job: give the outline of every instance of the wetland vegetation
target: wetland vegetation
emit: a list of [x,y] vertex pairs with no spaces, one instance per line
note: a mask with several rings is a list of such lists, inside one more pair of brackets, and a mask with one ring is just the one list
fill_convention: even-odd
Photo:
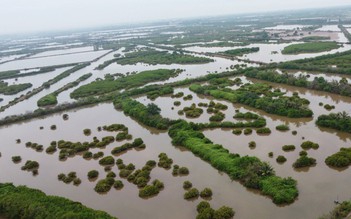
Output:
[[95,81],[87,85],[83,85],[71,93],[71,98],[78,98],[85,97],[93,95],[99,95],[123,89],[128,89],[144,85],[144,84],[156,81],[160,81],[165,80],[178,75],[182,71],[180,70],[157,69],[159,70],[144,71],[134,75],[130,75],[125,77],[119,78],[118,79],[110,78],[103,80]]
[[118,64],[124,65],[128,65],[135,64],[140,62],[142,63],[146,63],[151,65],[164,64],[200,64],[212,62],[215,60],[209,58],[193,56],[194,55],[183,54],[183,52],[175,52],[170,53],[167,51],[159,51],[152,49],[144,49],[136,52],[127,53],[124,57],[118,58],[116,60]]
[[281,68],[291,70],[299,70],[312,71],[332,73],[347,74],[351,74],[351,67],[350,63],[351,59],[351,50],[347,51],[333,54],[329,54],[315,57],[316,58],[309,58],[293,61],[281,63],[278,66]]
[[245,75],[250,78],[255,78],[261,80],[277,83],[285,84],[294,86],[307,88],[309,89],[323,91],[338,94],[345,96],[351,96],[351,85],[344,77],[338,81],[334,80],[329,82],[323,77],[314,77],[313,81],[309,81],[307,76],[301,75],[296,76],[293,74],[286,73],[280,74],[276,72],[272,71],[260,71],[254,70],[246,73]]
[[341,46],[338,43],[334,42],[307,42],[309,43],[296,44],[290,45],[284,48],[282,51],[283,54],[292,54],[311,53],[316,53],[333,50],[333,49],[337,49]]
[[190,86],[190,90],[196,93],[211,96],[215,98],[222,99],[229,101],[233,103],[239,103],[247,105],[264,111],[270,113],[293,118],[310,117],[314,114],[308,107],[309,101],[296,95],[291,97],[285,96],[284,93],[277,91],[271,91],[271,87],[269,85],[262,83],[257,83],[255,84],[248,84],[242,85],[239,89],[235,90],[230,89],[226,88],[222,89],[214,86],[203,86],[196,84]]
[[8,83],[1,81],[0,82],[0,94],[9,95],[11,95],[16,94],[29,88],[33,86],[32,85],[31,83],[27,83],[14,85],[8,85]]
[[347,132],[351,132],[351,117],[344,111],[345,112],[333,113],[332,113],[328,115],[323,115],[319,116],[316,122],[316,124],[322,127],[326,127],[331,128],[342,131]]
[[251,53],[257,52],[259,51],[259,47],[254,47],[250,48],[242,48],[230,50],[225,51],[225,52],[219,54],[221,54],[231,56],[242,56],[246,54]]
[[[63,198],[55,196],[49,196],[44,193],[40,191],[35,189],[31,189],[24,186],[19,186],[17,187],[11,184],[0,184],[0,202],[1,208],[0,213],[8,218],[12,219],[19,218],[49,218],[53,217],[58,218],[100,218],[109,219],[116,218],[111,216],[104,212],[100,211],[94,210],[85,206],[78,202],[74,202],[70,200]],[[38,206],[44,206],[39,208]]]
[[[6,167],[6,174],[0,174],[3,180],[38,188],[50,194],[59,194],[75,201],[46,196],[37,190],[5,184],[0,184],[0,194],[6,201],[1,202],[0,215],[9,218],[19,218],[28,215],[45,218],[50,214],[58,218],[113,218],[105,213],[85,208],[79,201],[90,207],[101,209],[121,218],[209,218],[214,219],[245,218],[315,218],[323,214],[320,209],[332,209],[334,203],[324,197],[338,197],[342,200],[350,200],[351,194],[346,188],[350,181],[348,168],[351,164],[350,147],[351,120],[349,114],[351,91],[349,75],[351,71],[350,45],[343,41],[342,34],[347,38],[347,27],[337,22],[348,24],[348,19],[335,20],[328,18],[343,16],[341,12],[328,15],[326,20],[314,19],[327,11],[303,17],[298,14],[278,16],[283,25],[275,26],[277,15],[263,16],[253,23],[252,18],[229,18],[187,21],[161,26],[91,32],[78,37],[74,34],[61,38],[54,37],[27,43],[18,41],[25,49],[21,52],[8,52],[13,45],[8,41],[0,41],[0,51],[5,50],[3,54],[20,54],[25,56],[8,62],[0,57],[0,94],[2,116],[0,120],[1,132],[5,134],[0,164]],[[41,59],[27,58],[40,52],[60,59],[67,50],[37,49],[51,42],[85,55],[84,45],[101,54],[90,61],[69,60],[76,63],[41,67]],[[326,218],[346,217],[350,212],[349,202],[342,202]],[[21,61],[32,62],[32,67],[7,68],[5,62],[20,66]],[[68,46],[68,43],[83,42],[80,46]],[[318,71],[296,73],[289,70]],[[258,208],[251,208],[242,203],[250,203]],[[318,29],[336,28],[335,32]],[[328,73],[342,73],[344,77]],[[31,86],[36,88],[24,94]]]

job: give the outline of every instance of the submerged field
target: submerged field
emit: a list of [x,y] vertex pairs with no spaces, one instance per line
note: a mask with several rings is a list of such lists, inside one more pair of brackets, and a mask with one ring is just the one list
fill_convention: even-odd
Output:
[[[274,26],[259,22],[254,26],[212,21],[210,26],[200,24],[147,28],[101,32],[92,32],[88,40],[82,36],[63,43],[68,49],[43,49],[36,53],[31,47],[25,50],[28,59],[10,61],[0,65],[0,100],[0,130],[2,137],[0,164],[0,183],[11,183],[41,190],[47,194],[67,198],[74,202],[40,195],[39,200],[63,202],[69,209],[77,207],[83,216],[130,218],[266,218],[317,218],[333,210],[335,202],[350,201],[351,165],[350,147],[351,139],[351,82],[349,63],[350,45],[316,36],[329,27],[321,23],[322,27],[300,25]],[[19,196],[10,184],[0,184],[0,190],[9,190],[6,209],[0,207],[0,214],[12,219],[11,212],[19,208],[29,215],[32,208],[27,195]],[[56,211],[59,218],[72,215],[47,203],[47,211],[43,208],[43,215]],[[349,203],[345,202],[331,214],[347,215],[351,209]],[[270,41],[286,37],[293,31],[308,43],[300,43],[300,39],[288,41]],[[95,52],[88,46],[97,38],[104,40],[102,44],[94,43]],[[24,194],[39,192],[20,187]],[[45,42],[38,41],[35,46],[45,48]],[[3,52],[9,56],[22,54],[17,52]],[[43,65],[41,61],[46,59],[50,66]],[[2,47],[10,47],[12,43],[8,42]],[[12,203],[19,203],[14,209]]]

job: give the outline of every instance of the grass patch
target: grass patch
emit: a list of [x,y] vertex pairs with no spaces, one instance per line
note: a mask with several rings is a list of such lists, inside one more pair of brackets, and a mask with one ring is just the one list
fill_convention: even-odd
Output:
[[288,203],[292,203],[298,195],[298,192],[296,186],[296,181],[291,178],[281,178],[275,175],[274,171],[269,164],[261,161],[255,157],[241,157],[237,154],[232,154],[220,145],[214,144],[200,132],[194,130],[188,122],[184,121],[180,121],[172,126],[169,131],[170,136],[174,145],[186,147],[188,149],[195,155],[208,162],[215,168],[228,174],[232,179],[240,181],[246,187],[260,190],[265,195],[272,197],[274,203],[279,204]]
[[329,166],[338,168],[343,167],[349,167],[347,166],[351,165],[351,148],[341,148],[340,151],[326,158],[325,163]]
[[23,186],[19,186],[17,187],[11,184],[0,184],[0,213],[9,219],[22,218],[94,218],[109,219],[115,218],[102,211],[97,211],[87,207],[78,202],[74,202],[65,198],[54,196],[48,196],[39,190],[33,189]]
[[95,95],[99,95],[123,89],[129,89],[134,87],[138,87],[151,82],[166,80],[177,75],[182,71],[180,70],[157,69],[157,70],[144,71],[137,74],[131,75],[116,79],[115,80],[110,78],[108,79],[96,81],[86,85],[84,85],[73,91],[70,95],[71,97],[76,99],[78,98],[90,96]]
[[251,53],[257,52],[259,51],[259,47],[253,47],[251,48],[242,48],[230,50],[228,50],[224,52],[220,53],[221,54],[227,55],[230,56],[242,56],[246,54]]
[[351,133],[351,117],[345,112],[342,112],[338,113],[332,113],[328,115],[323,115],[319,116],[316,122],[317,125],[320,126],[335,129],[337,130],[346,132]]
[[277,90],[271,91],[272,88],[268,85],[263,83],[258,83],[254,84],[248,84],[242,85],[238,90],[234,90],[227,88],[220,88],[216,86],[203,86],[196,84],[191,85],[189,89],[194,92],[200,94],[211,96],[218,99],[223,99],[229,101],[233,103],[239,103],[244,104],[257,109],[260,109],[268,113],[275,114],[292,118],[312,117],[313,113],[307,106],[309,103],[309,101],[296,95],[290,96],[284,96],[284,94]]
[[338,43],[334,42],[307,42],[309,43],[296,44],[290,45],[286,47],[282,50],[282,54],[292,54],[311,53],[317,53],[337,49],[341,47]]
[[144,63],[151,64],[149,65],[165,64],[169,65],[170,64],[200,64],[212,62],[215,60],[203,57],[198,57],[190,55],[184,54],[181,52],[176,52],[170,53],[167,51],[159,51],[151,49],[144,49],[146,50],[142,50],[135,52],[125,54],[125,57],[119,58],[117,59],[117,63],[123,65],[129,65],[139,63],[139,62]]
[[9,95],[13,95],[25,90],[31,87],[32,87],[32,85],[31,83],[27,83],[14,85],[8,85],[8,83],[6,82],[0,81],[0,94]]

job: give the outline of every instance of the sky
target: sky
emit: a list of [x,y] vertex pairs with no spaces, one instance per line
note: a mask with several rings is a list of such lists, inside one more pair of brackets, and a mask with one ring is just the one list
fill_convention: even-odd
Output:
[[144,22],[181,18],[223,15],[243,13],[273,11],[297,9],[351,5],[351,0],[0,0],[0,35],[7,34],[57,30],[66,30],[78,28],[83,28],[131,23]]

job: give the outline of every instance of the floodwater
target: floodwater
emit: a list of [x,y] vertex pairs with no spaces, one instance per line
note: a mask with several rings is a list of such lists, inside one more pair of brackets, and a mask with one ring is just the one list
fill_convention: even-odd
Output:
[[[236,211],[235,219],[273,218],[317,218],[334,207],[334,200],[349,200],[351,196],[349,186],[351,182],[351,168],[343,170],[330,169],[324,162],[326,157],[338,151],[342,147],[350,147],[351,134],[315,126],[316,118],[322,114],[345,111],[351,113],[351,98],[328,93],[272,83],[273,88],[279,88],[289,96],[297,91],[302,98],[307,98],[314,113],[314,118],[294,119],[273,115],[244,105],[215,100],[229,106],[225,112],[225,121],[238,122],[233,117],[236,109],[242,112],[252,112],[262,115],[267,121],[267,125],[273,132],[269,135],[257,135],[255,131],[250,135],[233,135],[231,129],[221,129],[205,130],[204,134],[215,143],[221,144],[233,153],[254,156],[270,163],[274,168],[278,176],[286,177],[290,176],[298,181],[299,197],[293,204],[285,206],[277,206],[268,198],[248,189],[212,167],[185,149],[173,146],[167,132],[161,132],[144,126],[114,109],[111,103],[67,111],[69,121],[62,120],[62,113],[8,126],[0,127],[0,131],[3,143],[0,147],[1,154],[0,165],[7,167],[0,169],[1,182],[12,182],[17,185],[25,185],[42,190],[48,194],[62,196],[82,203],[92,208],[102,210],[120,218],[148,218],[163,219],[196,218],[196,205],[202,200],[187,201],[183,199],[184,192],[182,185],[185,180],[191,181],[200,191],[206,187],[212,188],[214,194],[210,204],[216,209],[224,205],[231,207]],[[191,175],[180,177],[173,177],[171,172],[157,167],[151,172],[151,180],[158,179],[165,183],[165,188],[158,196],[145,200],[138,197],[138,188],[122,178],[125,187],[118,192],[113,187],[109,193],[102,195],[96,193],[93,189],[97,181],[91,183],[87,178],[87,172],[94,169],[100,172],[99,180],[106,175],[103,167],[95,160],[86,161],[80,155],[63,161],[58,161],[58,152],[52,155],[26,148],[25,142],[30,141],[43,144],[45,149],[52,140],[91,141],[93,136],[102,137],[116,134],[97,130],[98,126],[113,124],[114,123],[125,124],[134,138],[141,137],[146,144],[146,149],[141,151],[131,150],[119,156],[126,164],[133,163],[140,169],[149,159],[158,160],[158,154],[164,152],[178,165],[188,167]],[[81,82],[79,86],[89,83],[108,74],[150,70],[162,68],[171,69],[185,69],[180,75],[163,82],[157,82],[152,84],[161,84],[228,70],[231,66],[242,62],[215,57],[213,62],[206,64],[182,65],[149,65],[142,63],[134,65],[121,65],[115,62],[103,70],[94,70],[99,64],[112,59],[114,54],[118,53],[122,54],[123,49],[110,53],[88,66],[74,73],[36,95],[0,113],[0,118],[35,110],[37,101],[42,97],[77,79],[84,74],[92,72],[93,76],[85,81]],[[145,104],[155,102],[161,109],[161,116],[173,119],[183,119],[194,122],[209,122],[210,115],[205,111],[199,118],[188,118],[178,115],[178,111],[193,103],[208,102],[214,98],[195,94],[185,87],[175,88],[175,93],[180,92],[193,95],[193,100],[185,101],[181,98],[159,97],[154,102],[141,95],[135,99]],[[75,62],[100,56],[108,51],[91,52],[69,55],[62,55],[66,50],[44,53],[59,56],[15,61],[0,65],[0,71],[11,68],[18,69],[33,67],[39,67],[43,64]],[[246,55],[242,58],[264,62],[293,60],[351,49],[349,44],[339,49],[319,54],[282,55],[281,50],[289,44],[252,44],[246,47],[261,47],[259,52]],[[320,144],[319,150],[309,150],[308,154],[317,160],[317,166],[298,171],[292,168],[292,164],[299,156],[300,144],[308,139]],[[11,84],[31,82],[33,86],[30,90],[61,73],[70,67],[43,74],[20,78],[5,80]],[[57,181],[57,174],[75,171],[83,183],[78,187]],[[19,169],[27,159],[40,162],[39,175],[35,176]],[[311,81],[315,76],[323,76],[327,81],[338,80],[345,76],[350,83],[350,76],[331,74],[316,74],[309,73]],[[233,48],[220,48],[188,47],[187,50],[197,52],[218,52]],[[58,103],[73,102],[69,95],[76,87],[58,94]],[[103,149],[93,149],[92,152],[104,151],[106,157],[114,147],[129,141],[112,143]],[[4,105],[14,98],[29,91],[27,90],[16,95],[0,97],[5,99],[0,105]],[[283,132],[275,130],[276,125],[288,124],[291,131]],[[297,149],[292,152],[284,152],[281,147],[288,144],[294,144]],[[288,161],[279,165],[274,159],[279,155],[284,155]],[[19,155],[23,158],[21,164],[14,164],[10,157]],[[335,105],[335,109],[327,112],[320,103]],[[243,82],[257,83],[261,81],[240,76]],[[257,145],[255,149],[250,149],[247,144],[251,141],[256,141]],[[92,132],[91,136],[82,135],[85,128],[90,128]],[[49,130],[52,124],[58,125],[56,131]],[[175,100],[182,102],[180,106],[172,105]],[[268,152],[274,152],[274,158],[268,158]],[[297,130],[297,135],[292,135],[291,130]],[[21,139],[22,143],[16,144],[16,139]],[[117,166],[112,169],[118,175]],[[308,74],[302,71],[293,74]],[[279,53],[272,54],[273,50]],[[38,129],[43,126],[43,130]]]
[[[216,61],[205,64],[198,64],[182,65],[178,64],[164,65],[150,65],[143,63],[138,63],[134,65],[121,65],[117,63],[114,63],[102,70],[95,70],[96,67],[106,61],[114,58],[113,54],[123,54],[123,48],[115,52],[107,54],[95,62],[93,62],[88,66],[74,73],[69,77],[62,80],[29,99],[15,105],[0,113],[0,119],[10,115],[20,114],[35,110],[37,107],[36,103],[40,98],[77,79],[81,76],[87,73],[93,73],[92,77],[80,83],[79,86],[80,86],[90,83],[98,78],[104,78],[104,74],[113,74],[118,73],[127,74],[127,73],[159,69],[182,69],[185,70],[176,77],[160,82],[149,83],[152,84],[160,84],[173,82],[189,78],[194,78],[205,75],[209,73],[216,73],[230,70],[230,66],[238,64],[246,64],[243,62],[221,58],[214,57],[212,58]],[[17,83],[26,83],[23,81],[33,81],[35,84],[32,88],[13,96],[5,97],[5,101],[1,102],[0,104],[4,105],[14,98],[23,94],[34,88],[36,84],[42,84],[50,79],[55,77],[58,74],[48,73],[31,76],[22,78],[24,79],[19,78]],[[63,103],[72,102],[76,100],[70,99],[70,93],[78,87],[75,87],[64,91],[57,96],[58,103]],[[67,55],[51,57],[52,58],[61,59],[59,58]],[[8,80],[9,84],[14,83],[14,80]],[[247,64],[248,66],[258,66],[254,64]],[[194,54],[196,56],[206,57],[206,56]],[[78,55],[83,55],[86,53],[75,54]],[[44,78],[40,76],[45,75]]]
[[279,25],[272,27],[267,27],[263,29],[270,30],[291,30],[300,29],[311,26],[309,25]]
[[[84,67],[84,72],[92,72],[93,76],[87,80],[79,84],[84,85],[89,83],[99,78],[103,78],[105,74],[111,74],[120,73],[125,74],[137,71],[153,70],[158,69],[183,69],[184,71],[176,77],[168,79],[166,81],[150,83],[151,84],[160,84],[173,82],[182,80],[188,78],[193,78],[205,75],[209,73],[221,72],[229,70],[230,66],[238,64],[245,64],[242,62],[229,60],[221,58],[214,58],[215,62],[205,64],[183,65],[176,64],[166,65],[149,65],[142,63],[138,63],[135,65],[121,65],[117,63],[114,63],[102,70],[94,70],[94,68],[101,64],[105,61],[112,59],[115,53],[111,53],[106,56],[102,58],[97,62],[93,63],[85,69]],[[58,102],[61,103],[66,102],[70,102],[74,101],[68,95],[76,88],[72,88],[58,95]],[[122,53],[121,50],[117,51],[116,53]]]
[[[243,135],[237,136],[232,134],[230,129],[217,129],[204,131],[204,134],[216,143],[220,143],[233,153],[238,153],[243,156],[246,155],[257,156],[262,160],[270,163],[276,171],[277,175],[286,177],[291,176],[298,181],[298,186],[300,193],[298,200],[294,204],[283,207],[270,206],[271,203],[262,203],[257,201],[247,200],[247,196],[241,196],[236,199],[242,201],[242,203],[235,203],[235,209],[242,209],[245,213],[237,211],[236,218],[257,218],[257,214],[262,218],[316,218],[324,213],[319,209],[325,209],[324,214],[334,207],[333,201],[337,199],[342,200],[348,200],[351,195],[351,191],[348,190],[347,184],[351,182],[350,177],[351,171],[348,169],[342,171],[338,171],[330,168],[325,165],[324,161],[326,157],[336,152],[342,147],[349,147],[351,135],[346,133],[334,131],[323,128],[318,128],[315,124],[315,120],[319,115],[329,113],[323,107],[319,106],[319,102],[326,104],[336,105],[336,109],[332,112],[338,112],[345,111],[350,113],[351,98],[328,94],[324,92],[315,91],[272,83],[269,83],[275,88],[279,88],[290,96],[294,92],[298,92],[301,97],[309,99],[311,102],[310,107],[315,114],[313,119],[291,119],[284,117],[272,115],[240,104],[231,104],[225,101],[214,101],[223,103],[229,106],[228,110],[224,111],[226,117],[225,121],[236,121],[232,117],[235,113],[235,109],[245,112],[249,111],[257,113],[263,116],[267,121],[267,126],[272,130],[272,134],[267,136],[254,133],[248,136]],[[185,88],[181,89],[176,89],[174,93],[182,91],[185,95],[192,94],[195,98],[191,101],[184,101],[181,99],[174,99],[163,97],[157,99],[155,103],[161,107],[163,116],[177,119],[177,111],[193,103],[208,102],[213,98],[209,98],[195,94]],[[300,144],[307,140],[319,143],[320,147],[318,150],[308,150],[309,155],[317,160],[317,166],[301,171],[297,171],[292,168],[292,163],[299,157],[298,153],[302,150]],[[209,115],[205,112],[199,118],[193,119],[180,116],[183,119],[195,122],[208,122]],[[290,127],[290,131],[286,132],[275,131],[275,127],[281,124],[288,124]],[[296,146],[295,152],[286,152],[282,151],[281,147],[288,144],[292,144]],[[275,162],[275,158],[279,155],[283,155],[289,160],[282,165]],[[251,141],[256,141],[257,144],[256,149],[250,149],[247,144]],[[138,100],[146,104],[152,102],[141,96]],[[178,100],[183,103],[179,106],[173,106],[174,100]],[[247,202],[252,206],[256,206],[260,209],[248,209]],[[268,152],[274,152],[274,158],[268,158]],[[296,130],[298,134],[295,136],[291,134],[291,130]],[[250,80],[255,83],[259,80]],[[227,198],[229,202],[233,200]],[[173,111],[170,106],[174,107]]]
[[33,68],[40,67],[66,64],[73,63],[90,61],[108,52],[109,51],[103,50],[101,51],[94,51],[82,53],[71,54],[67,55],[53,56],[37,58],[26,59],[9,62],[0,65],[0,71],[14,70],[19,69]]
[[[351,83],[351,77],[350,75],[340,74],[325,73],[315,72],[297,71],[291,70],[288,71],[284,70],[284,72],[291,74],[292,74],[296,77],[300,76],[298,75],[307,76],[307,81],[312,81],[316,78],[318,77],[322,77],[327,81],[329,82],[336,81],[340,82],[339,81],[344,78],[349,82],[347,83]],[[276,70],[277,73],[282,74],[282,71],[280,70]]]
[[23,91],[13,95],[6,95],[0,94],[0,98],[4,98],[4,101],[0,102],[0,106],[6,105],[8,102],[22,95],[27,93],[27,92],[39,87],[45,82],[53,78],[70,68],[71,67],[67,67],[63,68],[59,68],[53,71],[46,73],[30,76],[24,77],[20,77],[16,79],[7,79],[3,81],[7,82],[9,85],[13,85],[26,83],[30,83],[34,86]]
[[258,52],[250,53],[242,56],[241,58],[253,61],[257,61],[266,63],[290,61],[300,59],[308,58],[312,58],[317,56],[329,54],[333,54],[339,52],[343,52],[351,49],[351,45],[345,43],[342,48],[336,49],[330,51],[318,53],[308,53],[293,55],[286,55],[281,53],[285,47],[294,44],[298,44],[295,42],[293,43],[269,44],[251,44],[247,46],[239,47],[212,47],[210,48],[206,47],[202,47],[196,46],[184,48],[189,51],[196,52],[209,52],[213,53],[218,52],[223,52],[227,50],[242,48],[246,48],[259,47],[260,49]]
[[48,51],[36,54],[32,56],[29,57],[31,58],[35,58],[49,56],[63,55],[68,54],[77,53],[86,52],[90,52],[94,51],[94,48],[92,46],[88,46],[86,47],[82,47],[67,49],[56,50]]
[[[0,113],[0,119],[10,115],[19,114],[34,110],[37,108],[36,103],[40,98],[54,91],[68,83],[77,79],[81,76],[89,72],[93,73],[93,76],[86,80],[80,83],[80,86],[90,83],[98,78],[103,78],[105,74],[110,74],[120,73],[125,74],[129,72],[152,70],[164,68],[165,69],[183,69],[184,71],[176,77],[160,82],[149,83],[152,84],[160,84],[178,81],[188,78],[193,78],[205,75],[209,73],[221,72],[229,70],[230,66],[238,64],[244,64],[243,62],[235,61],[222,58],[212,58],[216,61],[205,64],[183,65],[176,64],[168,65],[149,65],[141,63],[134,65],[119,65],[118,63],[114,63],[102,70],[94,70],[98,65],[103,63],[103,62],[114,58],[113,55],[117,53],[122,53],[123,48],[115,52],[108,54],[90,65],[74,73],[69,77],[62,80],[29,99],[15,105],[9,108],[4,112]],[[63,92],[58,95],[58,103],[73,102],[69,95],[76,87],[74,87]],[[30,76],[28,80],[36,80],[36,83],[41,84],[50,79],[56,76],[50,73],[45,73],[46,77],[41,77],[42,74],[34,76]],[[1,102],[4,105],[15,97],[27,92],[29,89],[13,97],[6,97],[6,101]],[[24,83],[20,78],[18,83]],[[249,66],[255,66],[254,64]]]
[[26,55],[10,55],[12,56],[8,56],[0,57],[0,63],[11,61],[22,57]]
[[325,25],[321,27],[315,30],[318,31],[327,31],[334,32],[338,32],[340,31],[340,27],[339,29],[338,25]]
[[[331,169],[324,164],[325,158],[339,149],[350,145],[350,134],[315,127],[316,116],[329,112],[317,104],[321,103],[337,105],[334,113],[345,110],[350,113],[351,98],[316,91],[270,83],[274,87],[286,91],[289,96],[294,92],[311,101],[310,107],[315,114],[313,119],[292,119],[273,115],[239,104],[232,104],[225,101],[216,101],[228,105],[228,110],[224,111],[226,117],[225,121],[238,121],[232,118],[237,108],[242,112],[250,111],[262,115],[267,121],[267,125],[273,132],[267,136],[254,134],[247,136],[243,135],[237,136],[232,134],[230,129],[217,129],[204,131],[205,135],[213,141],[222,145],[233,153],[256,156],[272,165],[276,171],[277,175],[285,177],[291,176],[298,181],[299,197],[293,204],[286,206],[277,206],[268,198],[247,189],[237,182],[231,181],[227,175],[219,172],[184,148],[177,148],[171,145],[171,140],[166,133],[145,127],[113,108],[113,104],[102,104],[93,107],[68,111],[69,121],[63,121],[61,113],[51,116],[1,128],[3,143],[0,147],[1,154],[0,165],[8,167],[0,169],[0,176],[3,182],[8,181],[18,185],[23,184],[40,189],[49,194],[63,196],[82,203],[93,208],[103,210],[120,218],[194,218],[196,214],[196,205],[202,200],[184,201],[182,183],[186,180],[190,180],[197,189],[212,188],[214,194],[210,203],[215,208],[225,205],[232,207],[236,212],[235,218],[243,219],[266,218],[316,218],[332,209],[334,200],[348,200],[351,196],[349,188],[351,181],[351,168],[341,171]],[[146,149],[141,151],[132,150],[120,156],[126,164],[133,162],[140,169],[148,159],[157,160],[158,153],[165,152],[174,160],[174,164],[188,167],[191,175],[183,177],[172,177],[171,170],[167,171],[158,167],[153,170],[151,176],[152,180],[158,179],[165,183],[165,189],[157,196],[146,200],[138,198],[138,188],[122,179],[125,186],[120,192],[113,189],[105,195],[96,194],[93,189],[96,182],[89,182],[86,175],[89,170],[96,169],[100,172],[99,180],[105,176],[103,168],[94,160],[87,161],[79,156],[63,161],[59,161],[57,152],[53,155],[48,155],[44,152],[39,153],[24,146],[25,142],[30,141],[42,144],[46,147],[52,140],[91,141],[94,136],[101,137],[116,134],[95,130],[99,126],[113,123],[125,124],[134,138],[141,137],[147,145]],[[196,122],[208,122],[209,116],[205,109],[202,116],[196,119],[192,119],[177,115],[177,111],[194,103],[209,102],[212,98],[194,94],[187,88],[176,88],[175,93],[181,91],[194,97],[192,101],[185,101],[181,98],[160,97],[154,101],[161,109],[162,116],[174,119],[180,118]],[[308,150],[309,156],[317,158],[317,165],[301,172],[294,170],[291,165],[298,157],[303,138],[316,142],[321,146],[318,150]],[[78,187],[57,181],[57,175],[62,172],[67,173],[74,170],[83,183]],[[40,162],[39,175],[34,177],[30,173],[19,170],[22,163],[30,159]],[[275,131],[275,125],[289,124],[291,131],[285,132]],[[294,144],[297,149],[292,152],[284,152],[280,147],[286,144]],[[103,149],[106,157],[114,147],[125,142],[115,142]],[[275,162],[275,157],[279,155],[287,156],[288,161],[282,165]],[[21,165],[12,163],[11,157],[18,155],[23,156]],[[152,102],[142,95],[136,99],[145,104]],[[247,143],[251,141],[257,141],[256,149],[250,149]],[[91,136],[82,135],[85,128],[90,128],[92,132]],[[172,108],[175,100],[181,101],[181,106]],[[57,130],[53,131],[48,128],[53,124],[57,125]],[[269,158],[267,154],[274,151],[274,158]],[[295,137],[290,133],[294,129],[298,133]],[[14,142],[18,138],[22,140],[21,145]],[[112,171],[119,173],[115,165]],[[259,81],[246,79],[254,83]],[[39,130],[42,125],[45,130]]]

